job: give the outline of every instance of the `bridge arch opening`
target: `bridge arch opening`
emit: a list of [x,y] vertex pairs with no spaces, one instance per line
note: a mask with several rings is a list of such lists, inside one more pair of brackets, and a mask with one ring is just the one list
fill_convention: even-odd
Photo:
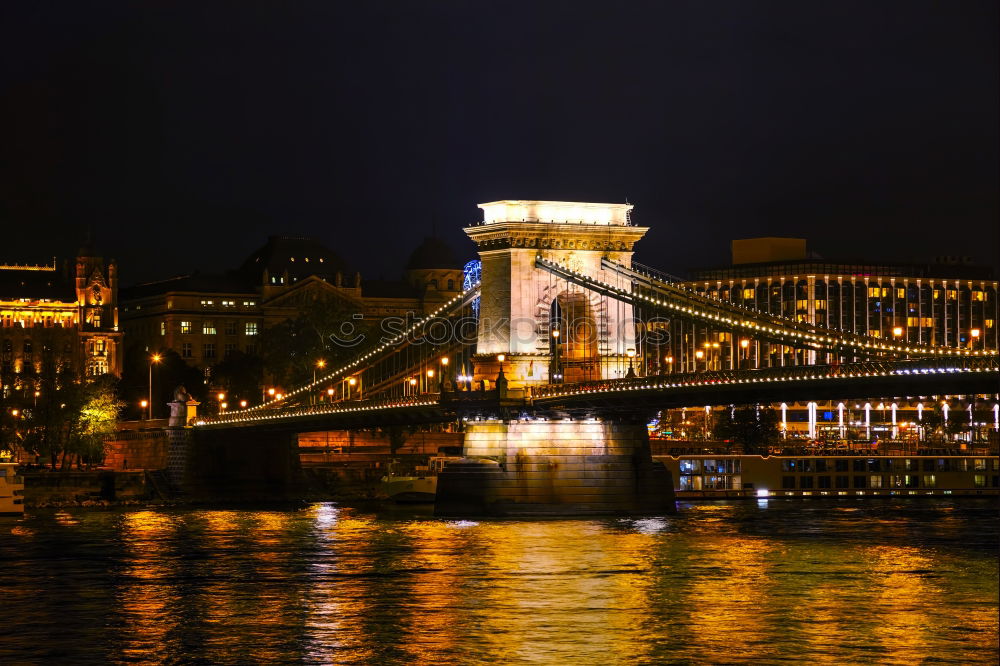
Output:
[[565,291],[558,294],[551,303],[549,327],[550,331],[559,331],[558,335],[550,335],[549,345],[553,366],[553,375],[560,374],[559,381],[572,382],[593,380],[600,376],[598,367],[599,345],[599,332],[593,304],[585,293]]

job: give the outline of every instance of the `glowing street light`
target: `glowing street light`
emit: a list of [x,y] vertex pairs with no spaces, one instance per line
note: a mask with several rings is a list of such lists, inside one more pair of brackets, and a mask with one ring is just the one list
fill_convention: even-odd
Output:
[[220,391],[217,395],[217,398],[220,403],[221,402],[225,400],[225,393],[221,392]]
[[899,326],[897,326],[892,329],[892,333],[894,337],[901,337],[903,333],[903,328]]
[[972,328],[970,332],[971,336],[970,343],[970,348],[974,348],[976,342],[977,342],[981,332],[979,328]]
[[629,360],[629,367],[625,378],[634,378],[636,377],[633,364],[633,360],[636,355],[635,349],[631,348],[626,350],[626,354]]
[[246,408],[248,403],[247,400],[243,399],[239,402],[241,409],[242,409]]
[[159,364],[162,358],[160,354],[155,353],[150,356],[149,371],[149,375],[148,390],[149,402],[148,419],[152,418],[151,410],[153,396],[152,391],[152,368],[154,364]]
[[[140,405],[143,412],[146,413],[148,409],[149,405],[149,401],[145,399],[144,399],[140,401]],[[147,416],[147,420],[149,418],[148,414]]]

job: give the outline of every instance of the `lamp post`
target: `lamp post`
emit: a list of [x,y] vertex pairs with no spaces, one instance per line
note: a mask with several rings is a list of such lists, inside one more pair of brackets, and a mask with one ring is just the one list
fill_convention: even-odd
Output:
[[145,399],[144,399],[140,401],[141,411],[142,414],[146,414],[149,406],[149,401]]
[[673,367],[674,359],[672,355],[668,355],[664,359],[668,367],[668,374],[673,374]]
[[441,368],[439,380],[441,392],[443,393],[450,383],[447,372],[450,361],[449,357],[445,356],[440,359]]
[[416,394],[418,381],[416,377],[410,377],[408,381],[410,395],[412,396]]
[[243,399],[239,402],[241,410],[246,408],[248,403],[247,400]]
[[631,348],[626,350],[626,354],[629,360],[629,365],[626,377],[630,379],[637,377],[634,370],[633,360],[636,354],[635,349]]
[[[695,352],[695,356],[696,360],[700,361],[701,360],[705,357],[705,353],[701,350],[696,350]],[[707,360],[705,370],[707,371]],[[697,367],[696,365],[695,371],[697,372]]]
[[981,332],[979,328],[972,328],[970,332],[970,349],[974,349],[979,337]]
[[[356,377],[350,377],[348,380],[348,384],[349,388],[348,393],[348,399],[351,399],[353,392],[353,387],[357,385],[358,381]],[[359,396],[355,399],[360,399],[360,389],[359,392]]]
[[152,420],[152,405],[153,401],[152,388],[152,372],[153,364],[158,364],[161,360],[161,356],[157,353],[153,353],[150,358],[149,369],[148,398],[148,405],[149,405],[147,418]]
[[560,330],[557,328],[552,330],[551,335],[553,339],[554,357],[553,374],[551,383],[562,383],[562,375],[560,357],[560,343],[559,339],[560,335]]
[[749,369],[749,347],[750,343],[749,339],[740,339],[740,346],[742,350],[741,367],[744,367],[744,369]]
[[426,371],[426,378],[427,376],[426,385],[426,392],[429,393],[433,391],[433,380],[435,375],[435,371],[432,367]]

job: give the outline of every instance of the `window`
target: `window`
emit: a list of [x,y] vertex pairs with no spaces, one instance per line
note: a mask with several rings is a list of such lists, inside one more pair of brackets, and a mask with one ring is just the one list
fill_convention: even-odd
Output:
[[744,288],[742,294],[744,300],[754,300],[755,292],[754,288]]
[[782,489],[795,489],[795,476],[782,476]]
[[823,489],[827,489],[831,488],[831,476],[818,476],[817,479],[818,484],[818,488]]
[[882,488],[882,475],[871,475],[869,478],[869,488]]
[[102,319],[100,312],[94,312],[92,319],[92,325],[96,328],[100,328]]
[[226,343],[224,347],[224,356],[227,358],[233,354],[237,349],[237,345],[233,343]]
[[818,473],[823,473],[827,472],[827,460],[819,459],[815,461],[815,465],[816,471]]
[[237,330],[238,322],[234,320],[227,320],[224,325],[224,331],[226,335],[237,335]]
[[977,488],[986,488],[986,475],[982,474],[974,474],[974,486]]
[[863,476],[856,475],[854,478],[854,488],[867,488],[867,477]]
[[973,466],[975,471],[984,471],[987,469],[986,464],[986,459],[974,459]]
[[812,476],[801,476],[800,479],[800,488],[806,489],[810,489],[814,487],[814,480]]
[[257,353],[257,346],[254,344],[250,344],[246,345],[246,354],[251,355],[256,355]]
[[223,307],[234,307],[236,304],[236,302],[232,300],[222,300],[221,303]]
[[848,480],[849,482],[849,476],[836,476],[835,478],[836,488],[841,489],[845,489],[849,487]]
[[202,307],[208,307],[213,305],[213,300],[201,300],[201,303]]
[[182,343],[182,347],[181,354],[182,358],[193,358],[193,345],[190,343],[184,342],[186,343]]
[[165,337],[166,333],[166,322],[162,321],[160,323],[160,335]]
[[936,488],[936,479],[935,475],[929,475],[925,474],[923,477],[923,487],[928,488]]
[[192,321],[181,321],[180,324],[181,334],[190,334],[192,331]]
[[848,472],[848,461],[843,459],[836,459],[835,462],[835,472]]
[[450,290],[454,290],[454,280],[450,278],[447,282],[447,289]]
[[203,334],[208,335],[216,335],[216,329],[214,321],[205,321],[202,326],[203,330]]
[[203,345],[203,358],[215,358],[216,354],[216,345],[213,343],[207,343]]
[[245,327],[245,333],[247,336],[258,335],[258,326],[257,322],[246,322]]

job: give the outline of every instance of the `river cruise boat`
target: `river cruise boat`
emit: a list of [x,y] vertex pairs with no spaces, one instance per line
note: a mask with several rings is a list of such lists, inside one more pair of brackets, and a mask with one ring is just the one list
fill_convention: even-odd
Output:
[[431,503],[435,501],[438,474],[448,463],[462,458],[451,456],[437,456],[429,459],[427,465],[414,467],[413,474],[399,473],[400,466],[396,461],[392,461],[389,466],[387,475],[381,478],[381,490],[390,499],[399,503]]
[[1000,457],[993,455],[870,455],[858,454],[836,455],[784,455],[682,454],[653,457],[665,465],[672,475],[676,497],[682,499],[741,497],[776,498],[829,497],[952,496],[1000,496]]
[[8,516],[12,515],[17,516],[23,515],[24,511],[23,499],[24,493],[24,477],[18,473],[18,464],[0,459],[0,515]]

